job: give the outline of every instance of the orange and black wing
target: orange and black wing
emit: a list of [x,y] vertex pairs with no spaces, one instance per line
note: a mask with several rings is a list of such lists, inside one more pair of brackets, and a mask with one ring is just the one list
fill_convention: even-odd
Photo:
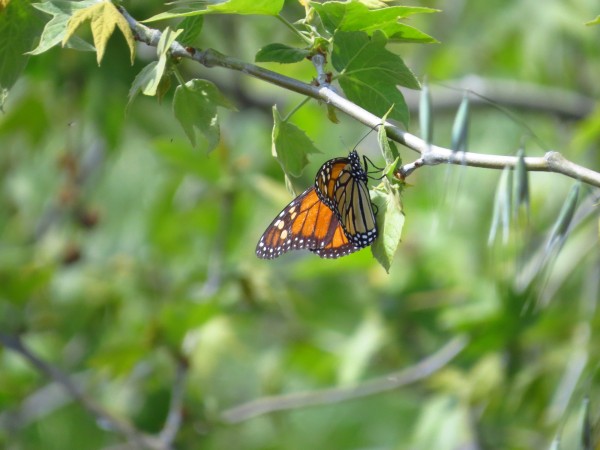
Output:
[[297,249],[308,249],[323,258],[337,258],[354,252],[360,249],[349,241],[335,213],[319,199],[315,187],[311,187],[294,199],[273,221],[268,227],[260,239],[256,248],[256,253],[259,258],[268,259],[273,259],[290,250]]
[[343,173],[351,173],[351,165],[348,157],[342,157],[329,160],[321,166],[315,178],[315,188],[320,199],[335,212],[337,206],[335,200],[336,182]]
[[341,224],[347,237],[355,246],[362,248],[371,244],[377,236],[377,227],[368,189],[367,174],[362,166],[357,152],[353,149],[347,157],[329,160],[321,167],[315,178],[315,187],[320,199],[333,210]]

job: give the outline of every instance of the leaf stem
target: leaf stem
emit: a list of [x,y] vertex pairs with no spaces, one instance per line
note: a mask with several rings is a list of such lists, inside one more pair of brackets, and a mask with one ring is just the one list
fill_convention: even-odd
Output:
[[280,14],[279,14],[275,17],[281,22],[289,29],[306,43],[309,45],[312,45],[312,40],[304,35],[286,19]]
[[178,69],[174,64],[173,67],[173,72],[179,83],[183,88],[187,88],[185,79],[183,77]]
[[304,99],[289,112],[283,120],[285,122],[287,122],[292,116],[294,114],[307,103],[311,100],[311,97],[305,97]]

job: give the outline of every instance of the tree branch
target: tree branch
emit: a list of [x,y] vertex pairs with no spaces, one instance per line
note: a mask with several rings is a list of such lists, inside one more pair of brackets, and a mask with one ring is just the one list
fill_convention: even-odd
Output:
[[173,443],[182,424],[183,404],[185,389],[185,384],[187,372],[187,363],[180,359],[176,360],[176,375],[172,386],[169,410],[164,426],[159,435],[160,439],[166,448],[171,448]]
[[357,385],[348,387],[334,388],[276,396],[265,397],[236,406],[223,412],[221,416],[224,421],[230,423],[238,423],[262,415],[278,411],[333,404],[387,392],[423,379],[429,376],[443,367],[463,350],[469,341],[463,335],[453,339],[436,352],[415,365],[379,378],[373,379]]
[[169,448],[162,444],[160,440],[141,432],[128,423],[115,417],[83,393],[83,391],[73,381],[70,377],[55,367],[47,363],[32,352],[23,342],[19,336],[4,333],[0,332],[0,343],[9,349],[19,354],[31,364],[34,368],[59,385],[88,411],[105,427],[121,434],[126,437],[131,444],[138,448],[146,448],[154,450],[165,450]]
[[[170,47],[172,55],[176,57],[191,59],[209,68],[220,67],[238,71],[294,92],[302,94],[327,103],[371,128],[379,126],[382,122],[380,118],[339,95],[327,84],[314,86],[243,61],[224,55],[213,49],[202,50],[184,46],[176,41]],[[435,146],[428,146],[426,142],[391,123],[386,121],[385,126],[389,138],[421,154],[422,158],[417,167],[446,163],[493,169],[501,169],[517,166],[517,156],[503,156],[469,152],[461,153],[459,158],[451,149]],[[600,188],[600,173],[576,164],[563,157],[560,153],[552,151],[541,157],[525,157],[526,170],[533,171],[555,172]],[[137,40],[156,47],[162,33],[137,22],[124,8],[119,7],[121,12],[128,22]],[[407,177],[416,167],[404,173]]]

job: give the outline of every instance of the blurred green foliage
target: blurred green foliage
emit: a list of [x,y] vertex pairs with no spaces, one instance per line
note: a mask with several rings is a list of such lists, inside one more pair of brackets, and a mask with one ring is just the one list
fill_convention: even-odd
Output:
[[[239,111],[219,110],[221,141],[211,154],[192,148],[170,107],[140,94],[126,111],[130,86],[140,69],[156,58],[156,51],[140,44],[135,64],[130,67],[128,48],[121,36],[112,36],[100,68],[93,54],[58,48],[32,58],[7,99],[0,120],[0,333],[19,336],[35,354],[68,374],[91,397],[116,416],[151,434],[160,431],[167,414],[178,361],[187,361],[183,423],[175,442],[177,448],[238,449],[546,449],[558,435],[562,449],[580,448],[584,398],[589,395],[592,424],[600,412],[598,313],[600,262],[597,203],[588,202],[588,215],[578,222],[559,253],[523,290],[515,286],[558,216],[573,181],[554,174],[530,173],[530,217],[527,231],[512,229],[508,245],[486,246],[500,171],[466,168],[425,167],[410,177],[402,198],[406,217],[402,241],[388,275],[367,250],[336,260],[322,260],[307,252],[293,252],[270,262],[255,258],[255,243],[275,214],[290,200],[279,164],[271,157],[272,104],[285,116],[303,98],[235,72],[181,62],[184,75],[212,80]],[[571,90],[596,99],[600,93],[599,28],[583,26],[598,14],[598,3],[590,0],[514,1],[421,1],[416,5],[442,9],[442,13],[415,16],[413,24],[441,42],[427,46],[393,44],[419,79],[427,73],[430,85],[471,74],[512,79]],[[0,347],[0,446],[10,449],[61,449],[102,448],[124,441],[10,349]],[[221,414],[229,408],[260,397],[350,385],[411,366],[463,332],[470,337],[469,345],[452,363],[429,379],[391,392],[332,405],[273,413],[237,424],[224,423]],[[193,44],[252,62],[257,51],[274,41],[297,46],[296,37],[272,17],[210,15]],[[600,168],[598,112],[580,122],[566,122],[542,112],[515,112],[550,147],[594,170]],[[345,154],[367,130],[339,113],[340,125],[328,122],[326,107],[311,101],[292,116],[320,150],[294,184],[302,190],[325,160]],[[513,155],[527,130],[494,108],[472,110],[469,150]],[[454,112],[436,111],[433,91],[434,144],[449,146]],[[308,82],[316,75],[309,61],[292,65],[264,64],[270,68]],[[139,20],[164,11],[162,1],[129,1],[125,7]],[[359,148],[380,163],[374,132]],[[303,14],[301,5],[288,0],[282,14],[291,21]],[[546,151],[528,142],[527,155],[539,155]],[[414,153],[401,150],[404,162],[414,159]],[[582,185],[582,199],[595,192]]]

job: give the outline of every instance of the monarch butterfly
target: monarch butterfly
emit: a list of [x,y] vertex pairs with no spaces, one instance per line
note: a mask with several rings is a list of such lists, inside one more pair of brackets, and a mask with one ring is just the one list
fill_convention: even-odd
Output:
[[362,166],[357,152],[353,149],[347,157],[337,158],[327,161],[317,172],[314,185],[295,198],[270,224],[260,239],[256,248],[258,258],[273,259],[292,249],[308,249],[323,258],[336,258],[350,254],[371,244],[377,236],[377,228],[367,185],[367,174]]

